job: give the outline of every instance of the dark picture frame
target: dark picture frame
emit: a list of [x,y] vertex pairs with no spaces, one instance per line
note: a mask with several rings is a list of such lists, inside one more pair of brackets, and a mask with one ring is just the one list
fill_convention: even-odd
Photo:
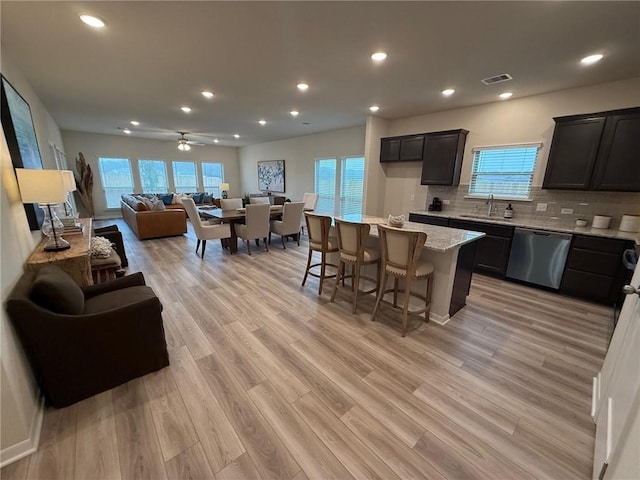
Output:
[[[30,107],[26,101],[2,74],[1,79],[1,121],[11,160],[14,168],[42,169],[43,167]],[[38,204],[24,204],[30,230],[39,230],[45,214]]]
[[270,192],[285,193],[285,160],[269,160],[265,161],[257,161],[258,186],[258,190],[265,192]]

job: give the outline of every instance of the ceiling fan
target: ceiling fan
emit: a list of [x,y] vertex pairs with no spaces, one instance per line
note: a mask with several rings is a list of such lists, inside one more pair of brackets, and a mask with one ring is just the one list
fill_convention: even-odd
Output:
[[177,148],[181,151],[189,151],[192,145],[195,146],[205,146],[205,144],[200,142],[189,140],[185,136],[190,132],[183,132],[179,131],[175,133],[177,133],[181,136],[178,140],[178,146]]

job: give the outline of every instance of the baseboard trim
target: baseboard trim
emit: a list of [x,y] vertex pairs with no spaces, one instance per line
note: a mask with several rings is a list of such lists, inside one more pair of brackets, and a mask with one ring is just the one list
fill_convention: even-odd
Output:
[[44,397],[40,396],[37,408],[35,409],[31,423],[31,431],[28,439],[6,448],[0,451],[0,468],[4,467],[36,452],[38,448],[42,428],[44,413]]
[[448,323],[450,319],[450,318],[449,314],[443,316],[435,314],[431,312],[430,311],[429,320],[440,325],[444,325]]

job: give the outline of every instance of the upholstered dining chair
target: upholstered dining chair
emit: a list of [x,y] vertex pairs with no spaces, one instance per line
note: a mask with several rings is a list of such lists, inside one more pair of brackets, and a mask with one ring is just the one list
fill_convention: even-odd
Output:
[[270,228],[270,204],[250,204],[246,206],[245,225],[237,224],[235,227],[237,236],[245,240],[248,254],[251,255],[250,246],[250,240],[256,240],[263,239],[266,251],[269,251],[267,242]]
[[[335,223],[340,258],[336,280],[331,300],[334,301],[338,288],[344,288],[351,291],[352,299],[352,313],[356,313],[359,294],[370,294],[378,291],[380,282],[380,249],[365,246],[364,242],[369,237],[370,225],[365,223],[352,222],[336,219]],[[366,277],[361,275],[361,268],[366,265],[376,265],[376,279]],[[366,279],[375,282],[375,287],[360,292],[360,279]],[[344,286],[344,278],[351,278],[351,284],[348,288]],[[351,265],[351,275],[346,275],[346,266]]]
[[[319,197],[319,194],[307,192],[303,194],[304,210],[309,211],[313,211],[316,209]],[[306,225],[305,217],[301,217],[300,229],[303,234],[304,232],[304,228]]]
[[271,204],[270,199],[267,195],[263,197],[250,197],[250,204]]
[[[424,232],[392,227],[385,225],[377,225],[382,249],[382,279],[372,316],[372,321],[374,320],[380,304],[385,294],[393,292],[393,307],[398,309],[397,298],[400,278],[404,280],[404,300],[402,310],[402,337],[406,336],[407,330],[407,320],[408,314],[425,314],[425,321],[429,321],[434,266],[419,256],[428,236]],[[412,281],[426,279],[426,291],[424,295],[411,291]],[[412,296],[424,301],[424,308],[409,311],[409,301]],[[389,276],[394,278],[393,288],[386,289],[387,281]]]
[[199,215],[194,202],[192,198],[185,198],[183,201],[183,205],[190,220],[197,238],[196,254],[202,242],[201,258],[204,258],[207,240],[231,238],[230,224],[207,224],[203,223]]
[[[327,262],[327,254],[338,252],[338,246],[336,237],[330,237],[330,230],[332,221],[332,217],[304,212],[308,232],[309,240],[309,247],[308,258],[304,277],[301,285],[304,286],[308,275],[319,278],[319,285],[318,294],[322,295],[323,283],[326,278],[335,278],[336,274],[327,275],[326,269],[327,265],[337,270],[338,266]],[[320,253],[321,259],[319,263],[311,264],[314,251]],[[320,266],[320,273],[311,270]]]
[[229,199],[221,199],[220,201],[221,209],[224,210],[234,210],[243,207],[242,198],[233,198]]
[[295,235],[297,240],[298,246],[300,246],[300,220],[303,216],[304,204],[303,202],[291,202],[283,204],[283,211],[282,220],[272,220],[270,236],[272,232],[281,236],[283,248],[286,248],[285,241],[285,237],[289,235]]

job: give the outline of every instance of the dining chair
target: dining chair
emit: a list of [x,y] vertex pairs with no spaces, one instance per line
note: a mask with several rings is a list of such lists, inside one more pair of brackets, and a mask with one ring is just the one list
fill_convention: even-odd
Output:
[[[407,320],[408,314],[425,314],[425,322],[429,321],[434,266],[429,262],[419,257],[428,236],[424,232],[393,227],[381,224],[377,226],[382,248],[382,279],[371,319],[374,320],[380,304],[385,294],[393,292],[393,308],[398,308],[397,301],[398,288],[400,279],[404,279],[404,300],[402,308],[402,337],[406,336],[407,330]],[[411,291],[412,281],[426,279],[426,291],[424,295]],[[412,296],[424,301],[424,308],[409,311],[409,301]],[[387,281],[389,276],[394,278],[393,288],[386,289]]]
[[207,224],[202,221],[192,198],[185,198],[183,201],[183,205],[190,220],[197,238],[196,254],[202,242],[202,247],[201,258],[204,258],[207,240],[218,239],[224,239],[232,237],[229,224]]
[[[304,210],[309,211],[313,211],[316,209],[319,197],[319,194],[306,192],[303,194]],[[304,233],[304,229],[306,224],[304,217],[301,217],[300,228],[301,232]]]
[[295,235],[297,240],[298,246],[300,246],[300,220],[303,216],[304,204],[303,202],[291,202],[283,204],[283,211],[282,220],[271,220],[271,231],[269,234],[269,242],[271,233],[277,234],[281,236],[283,248],[286,248],[285,241],[285,237],[289,235]]
[[[352,299],[352,313],[356,313],[359,294],[367,295],[378,291],[380,283],[380,249],[365,246],[364,242],[369,237],[370,224],[335,219],[339,254],[339,265],[335,285],[331,299],[332,303],[339,288],[351,290]],[[375,279],[361,275],[361,268],[366,265],[376,265],[376,275]],[[372,288],[361,292],[360,285],[361,279],[371,280],[376,285]],[[351,286],[345,287],[345,278],[351,278]],[[346,276],[346,268],[349,264],[351,268],[351,274]]]
[[223,210],[232,210],[236,209],[241,208],[243,207],[242,198],[233,198],[229,199],[221,199],[220,202],[222,211]]
[[266,251],[269,251],[267,242],[270,228],[270,204],[250,204],[246,206],[245,225],[237,224],[235,227],[237,236],[245,240],[248,254],[251,255],[250,246],[250,240],[256,240],[263,239]]
[[[330,230],[333,217],[305,212],[304,214],[308,232],[309,240],[309,247],[308,258],[304,277],[301,285],[304,286],[308,275],[319,278],[319,286],[318,295],[322,294],[323,284],[324,280],[328,278],[335,278],[336,274],[326,275],[326,266],[334,267],[337,271],[338,266],[327,262],[327,254],[338,252],[337,238],[330,236]],[[320,263],[311,264],[313,255],[313,252],[320,252],[321,258]],[[313,272],[312,269],[320,266],[320,273]]]
[[250,197],[250,204],[271,204],[270,200],[271,199],[267,196],[263,197]]

